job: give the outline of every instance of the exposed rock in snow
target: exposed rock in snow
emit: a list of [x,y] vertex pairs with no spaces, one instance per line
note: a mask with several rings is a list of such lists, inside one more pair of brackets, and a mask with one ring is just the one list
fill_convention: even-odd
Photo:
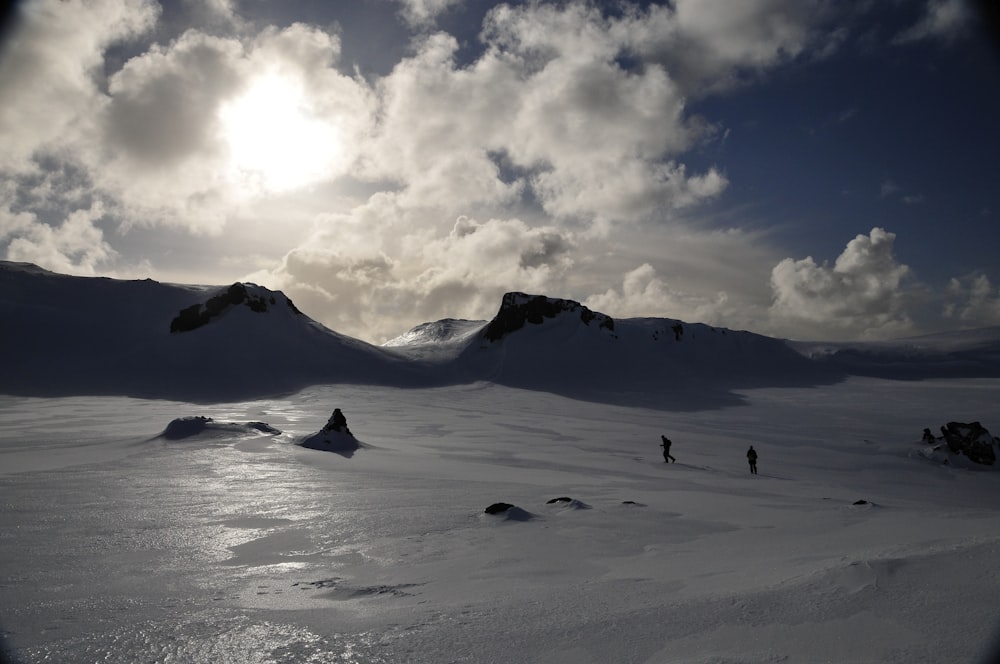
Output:
[[950,422],[945,426],[941,427],[942,436],[951,452],[957,454],[963,454],[976,463],[991,465],[996,462],[996,439],[978,422],[966,423]]
[[244,423],[234,422],[218,422],[209,417],[199,416],[192,416],[173,419],[159,436],[169,440],[177,440],[194,437],[205,434],[217,436],[231,437],[238,434],[253,435],[278,435],[282,432],[266,423],[253,421]]
[[489,514],[499,514],[505,512],[514,506],[513,504],[502,502],[490,504],[484,511],[484,513]]
[[545,502],[546,504],[564,510],[580,510],[591,509],[590,505],[582,501],[564,496],[551,499]]
[[346,418],[340,408],[335,408],[326,425],[318,432],[302,440],[299,445],[305,448],[336,453],[349,458],[364,445],[357,440],[347,426]]
[[552,319],[564,313],[578,314],[581,321],[588,326],[594,320],[598,328],[614,331],[614,321],[610,316],[594,312],[575,301],[547,297],[542,295],[528,295],[517,291],[504,294],[499,311],[486,327],[484,336],[491,341],[497,341],[507,334],[523,327],[525,323],[540,324],[546,318]]
[[929,435],[929,429],[924,430],[923,442],[927,445],[920,453],[925,457],[951,465],[965,465],[960,462],[966,459],[973,464],[981,466],[995,466],[1000,440],[991,435],[988,430],[978,422],[965,423],[952,421],[940,428],[942,435],[936,439]]
[[515,505],[503,502],[499,502],[490,505],[484,510],[484,514],[500,516],[505,520],[522,521],[531,520],[535,515]]
[[[205,303],[197,303],[183,309],[171,322],[170,329],[172,333],[189,331],[199,328],[225,313],[233,307],[242,305],[257,313],[267,312],[269,306],[278,305],[277,294],[268,292],[253,284],[246,285],[241,283],[234,283],[225,290],[211,297]],[[286,305],[297,314],[301,314],[289,298],[282,296]]]

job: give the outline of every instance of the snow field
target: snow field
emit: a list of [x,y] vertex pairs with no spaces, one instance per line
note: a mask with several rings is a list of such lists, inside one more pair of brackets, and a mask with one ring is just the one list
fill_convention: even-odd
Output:
[[[920,431],[951,419],[981,419],[988,428],[1000,388],[998,380],[898,382],[855,378],[841,384],[809,389],[760,389],[743,392],[744,407],[680,411],[605,405],[487,384],[418,390],[348,386],[315,387],[288,398],[209,405],[103,397],[44,399],[0,397],[0,625],[24,662],[705,662],[966,662],[984,655],[999,624],[997,473],[940,467],[918,456]],[[352,458],[301,448],[294,443],[321,428],[337,406],[363,447]],[[198,415],[222,422],[264,421],[285,433],[273,437],[245,428],[168,440],[158,436],[173,419]],[[482,512],[498,500],[514,504],[531,518],[513,519]],[[760,476],[750,477],[743,452],[750,443],[760,451]],[[672,438],[675,465],[661,462],[659,434]],[[576,502],[547,503],[564,495]]]

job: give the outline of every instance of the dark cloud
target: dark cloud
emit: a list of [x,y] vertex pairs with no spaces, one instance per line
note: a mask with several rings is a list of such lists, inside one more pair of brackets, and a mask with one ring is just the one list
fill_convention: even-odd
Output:
[[106,115],[107,149],[148,167],[169,169],[211,146],[216,131],[219,106],[245,84],[245,78],[236,65],[243,53],[239,43],[189,31],[168,49],[157,49],[129,61],[110,81],[110,102]]

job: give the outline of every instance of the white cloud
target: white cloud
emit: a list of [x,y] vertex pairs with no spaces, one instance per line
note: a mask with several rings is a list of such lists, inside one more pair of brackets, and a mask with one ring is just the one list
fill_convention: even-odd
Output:
[[897,263],[892,252],[895,235],[880,228],[873,228],[869,235],[859,235],[847,245],[833,266],[817,264],[811,256],[800,260],[786,258],[773,268],[771,278],[774,300],[770,312],[773,321],[790,336],[830,340],[856,338],[885,338],[912,332],[914,327],[908,313],[904,281],[910,273],[908,266]]
[[678,0],[673,5],[651,6],[646,15],[637,12],[621,29],[627,32],[633,48],[647,57],[668,64],[671,75],[691,94],[701,94],[725,89],[767,69],[792,60],[813,47],[829,55],[844,38],[836,28],[826,32],[823,27],[834,14],[830,4],[822,0],[803,0],[795,3],[782,0],[746,0],[734,3],[727,0]]
[[971,18],[971,13],[968,6],[968,0],[927,0],[924,9],[924,13],[917,23],[904,30],[894,38],[893,43],[899,45],[930,39],[953,40],[964,32],[968,26]]
[[729,296],[723,291],[717,292],[711,298],[686,292],[672,288],[658,276],[651,264],[645,263],[624,275],[621,290],[609,289],[604,293],[593,295],[583,302],[592,309],[624,318],[635,317],[658,317],[673,318],[690,321],[712,323],[724,318],[723,312],[728,306]]
[[[103,163],[99,168],[100,184],[117,196],[135,219],[184,225],[195,231],[218,231],[241,207],[278,190],[336,177],[347,170],[359,152],[359,136],[367,133],[372,114],[370,93],[361,81],[341,74],[332,67],[339,55],[339,40],[316,28],[295,24],[282,30],[269,27],[248,42],[188,31],[167,47],[155,47],[126,63],[109,81],[109,98],[104,112]],[[252,97],[239,107],[241,95]]]
[[102,77],[103,52],[111,44],[138,35],[152,26],[158,13],[157,3],[143,0],[38,0],[18,5],[19,22],[16,29],[8,34],[0,60],[0,96],[4,101],[0,114],[0,133],[4,147],[0,154],[0,171],[21,172],[34,170],[31,158],[40,151],[62,152],[75,143],[80,132],[88,131],[89,112],[102,103],[98,87]]
[[285,291],[310,314],[338,332],[380,342],[396,336],[417,323],[448,317],[492,317],[503,293],[510,290],[541,292],[556,288],[572,264],[573,237],[550,226],[532,227],[518,219],[490,219],[483,222],[461,216],[445,229],[430,221],[442,211],[429,209],[417,210],[400,204],[400,196],[381,194],[346,215],[332,215],[323,219],[310,239],[288,253],[279,266],[247,276],[251,280]]
[[[390,179],[405,187],[405,199],[416,204],[495,205],[517,199],[527,185],[551,216],[589,219],[638,218],[657,210],[688,206],[719,194],[728,182],[718,169],[692,174],[676,158],[714,131],[705,121],[685,115],[684,96],[663,68],[653,63],[639,71],[625,71],[614,59],[627,48],[623,32],[596,10],[579,2],[564,6],[536,5],[514,8],[503,4],[490,12],[484,26],[485,54],[468,68],[455,64],[456,39],[440,33],[421,41],[416,55],[401,62],[378,86],[382,107],[377,133],[366,160],[365,177]],[[496,161],[505,157],[522,175],[505,181]]]
[[956,319],[969,327],[1000,325],[1000,287],[994,286],[985,274],[977,274],[959,278],[951,279],[948,286],[948,296],[951,301],[946,304],[944,314],[946,318]]
[[89,276],[95,275],[115,257],[116,252],[104,239],[102,230],[94,223],[105,215],[103,204],[96,203],[88,209],[77,210],[71,214],[56,227],[41,222],[31,214],[25,213],[11,214],[9,209],[0,209],[0,241],[9,238],[5,256],[6,260],[35,263],[57,272]]

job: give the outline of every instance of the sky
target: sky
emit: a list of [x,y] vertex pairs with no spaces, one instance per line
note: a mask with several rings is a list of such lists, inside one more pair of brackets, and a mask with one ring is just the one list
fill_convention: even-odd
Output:
[[19,3],[5,18],[0,48],[0,257],[70,274],[202,284],[249,281],[287,293],[306,314],[341,333],[379,344],[421,323],[446,318],[489,319],[507,290],[574,299],[614,317],[661,316],[802,340],[872,340],[1000,324],[1000,129],[1000,45],[989,3],[937,0],[840,3],[818,0],[675,0],[671,2],[485,2],[478,0],[365,0],[354,2],[231,0],[39,0]]

